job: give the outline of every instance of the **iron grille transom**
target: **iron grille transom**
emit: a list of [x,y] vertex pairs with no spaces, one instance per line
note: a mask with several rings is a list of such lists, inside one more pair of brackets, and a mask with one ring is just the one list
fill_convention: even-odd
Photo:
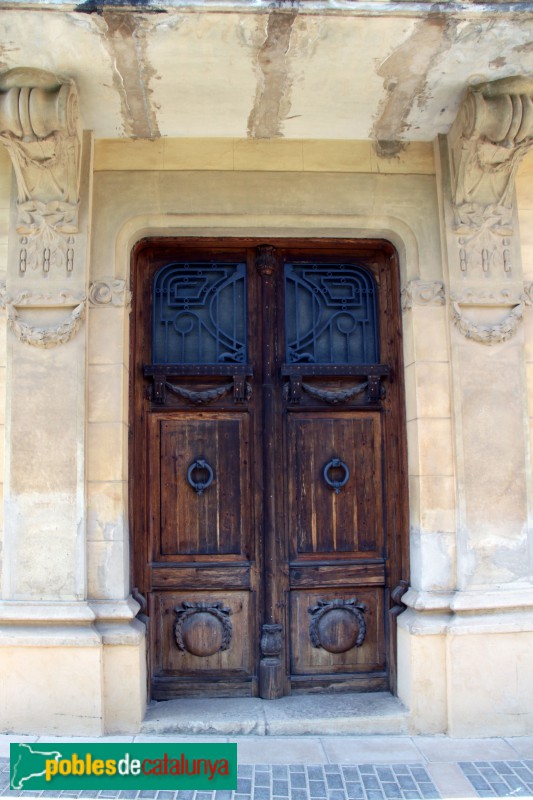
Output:
[[154,364],[202,364],[245,363],[247,359],[246,330],[246,265],[241,263],[187,262],[174,262],[161,268],[155,275],[153,289],[153,325],[152,356]]
[[341,364],[373,364],[379,362],[379,345],[376,308],[376,288],[373,276],[364,267],[352,264],[306,263],[286,263],[285,268],[285,301],[286,359],[288,363]]

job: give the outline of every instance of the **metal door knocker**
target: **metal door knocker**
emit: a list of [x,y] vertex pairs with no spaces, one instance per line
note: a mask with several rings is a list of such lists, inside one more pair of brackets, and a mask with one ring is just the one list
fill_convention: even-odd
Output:
[[[205,459],[196,459],[189,467],[187,473],[187,480],[190,485],[198,495],[202,495],[205,490],[210,486],[213,481],[214,475],[213,469]],[[207,472],[207,478],[203,480],[194,480],[193,473],[197,470],[204,473]]]
[[[339,458],[332,458],[325,466],[323,472],[324,479],[329,486],[334,489],[336,494],[339,494],[341,488],[345,486],[350,477],[350,471],[347,465]],[[332,469],[339,469],[343,470],[344,474],[340,480],[334,480],[329,474]]]

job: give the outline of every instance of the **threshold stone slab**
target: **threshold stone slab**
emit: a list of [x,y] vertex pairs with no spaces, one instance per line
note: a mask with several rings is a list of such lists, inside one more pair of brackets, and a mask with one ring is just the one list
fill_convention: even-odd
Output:
[[142,734],[198,734],[278,736],[325,735],[398,734],[407,733],[408,713],[399,700],[388,693],[356,693],[321,695],[297,695],[268,701],[255,698],[179,699],[151,704],[147,712],[141,730]]

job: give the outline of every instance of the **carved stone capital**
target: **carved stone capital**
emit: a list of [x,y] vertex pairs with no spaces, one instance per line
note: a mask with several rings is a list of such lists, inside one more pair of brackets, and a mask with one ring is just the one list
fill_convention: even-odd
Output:
[[104,278],[97,281],[90,282],[88,295],[90,304],[96,307],[103,306],[124,307],[129,308],[131,301],[131,293],[127,288],[126,281],[120,279],[108,278]]
[[458,233],[467,233],[487,227],[496,234],[507,236],[512,235],[512,215],[514,180],[520,161],[533,143],[533,80],[516,77],[473,86],[468,91],[448,136],[451,160],[452,196],[455,218],[455,227]]
[[16,178],[18,215],[16,229],[20,236],[20,272],[22,276],[28,269],[41,269],[45,274],[55,267],[65,267],[67,272],[71,272],[74,265],[74,235],[78,230],[78,218],[81,142],[79,127],[77,92],[73,81],[38,69],[22,68],[11,70],[0,75],[0,140],[7,148],[11,158]]
[[413,305],[432,306],[440,306],[445,304],[445,290],[443,282],[435,281],[410,280],[401,292],[401,302],[402,310],[409,310]]

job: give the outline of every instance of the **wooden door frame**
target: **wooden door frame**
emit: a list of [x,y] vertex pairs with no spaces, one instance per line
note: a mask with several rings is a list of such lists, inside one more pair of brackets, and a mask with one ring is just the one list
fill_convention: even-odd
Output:
[[[151,314],[151,308],[141,307],[142,296],[139,290],[142,276],[136,266],[143,250],[148,244],[159,249],[173,248],[214,249],[218,247],[255,248],[261,245],[273,246],[281,251],[340,254],[344,252],[353,256],[379,249],[388,255],[390,266],[390,288],[387,295],[380,289],[378,302],[387,304],[379,315],[381,322],[380,336],[387,336],[388,345],[394,353],[395,366],[388,388],[394,413],[384,415],[383,440],[391,448],[388,459],[382,459],[386,472],[388,521],[394,519],[394,525],[386,525],[386,565],[387,587],[385,602],[390,611],[387,615],[388,665],[390,690],[396,692],[396,617],[404,608],[400,598],[409,581],[409,529],[404,378],[400,298],[400,277],[398,256],[394,246],[384,240],[335,238],[221,237],[151,237],[138,241],[131,253],[131,283],[133,294],[130,335],[129,503],[131,549],[131,585],[136,588],[141,596],[146,593],[151,542],[145,532],[148,528],[146,492],[146,480],[142,479],[143,454],[140,447],[143,440],[144,411],[140,392],[136,387],[139,380],[138,344],[151,328],[145,317]],[[260,618],[264,623],[263,599],[259,598]],[[393,529],[399,532],[398,536],[393,535]],[[282,506],[278,503],[278,515]]]

